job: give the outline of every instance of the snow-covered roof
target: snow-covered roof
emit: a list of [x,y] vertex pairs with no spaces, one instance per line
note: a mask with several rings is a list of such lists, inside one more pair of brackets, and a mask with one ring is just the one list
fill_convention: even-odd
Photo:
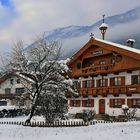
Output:
[[110,42],[108,41],[95,38],[95,40],[100,41],[98,42],[103,42],[103,43],[111,45],[125,50],[130,51],[135,53],[140,54],[140,50],[135,48],[132,48],[128,46],[119,44],[118,43]]
[[127,42],[131,41],[129,42],[135,42],[135,40],[133,39],[127,39]]
[[20,72],[15,73],[22,78],[25,79],[30,82],[33,83],[34,81],[30,78],[24,75],[19,73]]
[[102,23],[100,27],[98,28],[107,27],[108,29],[108,25],[106,23]]

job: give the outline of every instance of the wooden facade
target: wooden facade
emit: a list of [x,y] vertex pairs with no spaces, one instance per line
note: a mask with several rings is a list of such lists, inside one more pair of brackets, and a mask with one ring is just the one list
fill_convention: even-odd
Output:
[[[88,107],[83,103],[92,100],[92,105],[88,106],[91,108],[94,108],[98,114],[107,114],[112,115],[116,108],[121,108],[121,105],[126,104],[131,108],[135,107],[140,108],[140,50],[126,46],[98,39],[92,37],[76,54],[72,56],[71,61],[67,64],[71,70],[71,74],[70,75],[73,80],[74,85],[74,89],[79,95],[72,96],[69,94],[67,94],[70,104],[70,110],[68,110],[72,113],[80,112],[84,107]],[[74,106],[74,102],[77,102],[77,106]],[[119,113],[114,113],[114,115],[119,115]],[[140,117],[140,110],[138,114]],[[120,110],[116,112],[121,112]]]

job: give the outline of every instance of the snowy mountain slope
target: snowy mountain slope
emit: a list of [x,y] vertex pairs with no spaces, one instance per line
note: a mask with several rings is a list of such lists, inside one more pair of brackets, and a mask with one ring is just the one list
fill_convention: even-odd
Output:
[[[100,20],[95,23],[89,26],[69,26],[62,28],[58,28],[53,30],[49,32],[47,32],[47,36],[46,34],[47,39],[57,40],[58,39],[63,39],[76,37],[87,34],[88,33],[93,31],[94,29],[99,28],[100,24],[101,26],[102,20]],[[138,7],[134,9],[129,11],[122,14],[116,15],[109,17],[108,16],[105,20],[109,26],[111,28],[118,25],[119,24],[128,24],[130,22],[140,19],[140,7]]]
[[[102,20],[100,20],[95,23],[91,25],[87,26],[75,26],[73,25],[61,28],[58,28],[51,31],[46,32],[45,37],[50,41],[59,40],[61,41],[63,45],[62,50],[62,58],[70,57],[73,53],[83,46],[89,39],[89,35],[92,31],[98,39],[101,35],[99,29],[100,24],[101,26]],[[136,41],[135,47],[138,48],[140,48],[140,41],[139,37],[140,33],[139,29],[140,21],[140,7],[138,7],[136,8],[121,14],[112,16],[106,18],[105,21],[109,26],[109,28],[106,35],[106,39],[112,41],[119,43],[126,44],[126,40],[129,38],[134,38]],[[28,49],[35,46],[35,42],[29,46],[28,45]]]

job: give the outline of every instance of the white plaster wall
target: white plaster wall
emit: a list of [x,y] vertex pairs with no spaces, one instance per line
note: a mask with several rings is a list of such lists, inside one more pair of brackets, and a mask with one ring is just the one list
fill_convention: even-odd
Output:
[[[134,94],[130,97],[125,96],[127,95],[120,95],[119,97],[115,97],[111,95],[105,98],[104,98],[100,96],[94,98],[92,97],[94,100],[94,109],[96,112],[97,115],[99,112],[99,100],[101,99],[105,99],[105,110],[106,114],[112,115],[114,116],[121,115],[122,113],[122,109],[120,108],[110,108],[109,105],[109,99],[125,98],[125,104],[127,104],[127,99],[132,98],[140,98],[140,95],[138,94]],[[139,71],[137,70],[133,71],[131,72],[133,73],[121,72],[117,75],[112,74],[114,73],[109,74],[106,76],[103,77],[107,79],[108,79],[108,86],[110,86],[110,78],[115,77],[125,76],[125,84],[127,85],[131,85],[131,76],[134,75],[138,75],[139,73]],[[69,111],[70,113],[74,113],[74,114],[78,112],[80,112],[84,109],[86,109],[82,107],[82,104],[81,107],[69,107]],[[91,77],[85,78],[81,77],[78,79],[76,79],[76,81],[80,80],[81,82],[81,88],[82,86],[82,81],[92,79]],[[101,74],[100,76],[99,74],[98,77],[94,77],[95,83],[95,87],[97,87],[97,80],[102,78]],[[140,116],[140,109],[138,109],[136,115],[139,116]],[[80,100],[82,99],[86,99],[84,98],[80,98]]]
[[[0,94],[5,94],[5,89],[7,88],[11,88],[11,93],[14,94],[15,92],[16,87],[17,88],[21,88],[24,87],[22,83],[17,84],[17,81],[15,80],[19,79],[18,77],[14,76],[6,80],[1,84],[0,89]],[[12,79],[14,80],[12,85],[10,82],[11,78]]]
[[[95,110],[96,114],[99,114],[99,100],[101,99],[105,99],[105,114],[107,114],[111,116],[114,116],[123,115],[123,112],[121,108],[110,108],[110,105],[109,100],[111,99],[115,99],[120,98],[118,99],[122,98],[124,99],[125,97],[125,103],[127,106],[127,99],[136,98],[140,98],[140,95],[138,95],[140,94],[134,95],[130,97],[124,96],[126,95],[122,95],[119,97],[109,96],[104,98],[100,96],[99,97],[91,98],[94,99],[94,107],[91,108],[87,107],[82,107],[82,104],[81,107],[69,107],[69,113],[74,114],[82,112],[83,109],[91,109]],[[140,109],[138,109],[137,108],[136,117],[140,117]],[[84,100],[87,98],[80,98],[81,101],[83,99]]]
[[[30,84],[25,81],[26,80],[20,79],[21,81],[18,85],[17,80],[18,79],[20,78],[16,76],[13,76],[9,78],[2,83],[1,82],[0,89],[0,94],[5,94],[5,89],[7,88],[11,88],[11,94],[15,94],[16,88],[24,88],[24,85],[30,86],[28,85]],[[7,101],[7,105],[13,105],[11,100],[7,99],[0,99],[0,101]],[[29,103],[31,101],[26,101],[26,105],[28,108],[32,105]],[[13,79],[13,84],[10,83],[10,80]],[[15,103],[14,105],[16,105]]]

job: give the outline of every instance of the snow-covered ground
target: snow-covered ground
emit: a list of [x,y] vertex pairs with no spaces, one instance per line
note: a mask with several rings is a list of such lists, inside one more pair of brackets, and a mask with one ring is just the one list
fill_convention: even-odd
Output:
[[0,140],[140,140],[140,122],[127,122],[123,123],[117,123],[109,124],[111,123],[105,124],[98,124],[90,126],[83,127],[63,128],[37,128],[26,127],[14,125],[0,125]]

